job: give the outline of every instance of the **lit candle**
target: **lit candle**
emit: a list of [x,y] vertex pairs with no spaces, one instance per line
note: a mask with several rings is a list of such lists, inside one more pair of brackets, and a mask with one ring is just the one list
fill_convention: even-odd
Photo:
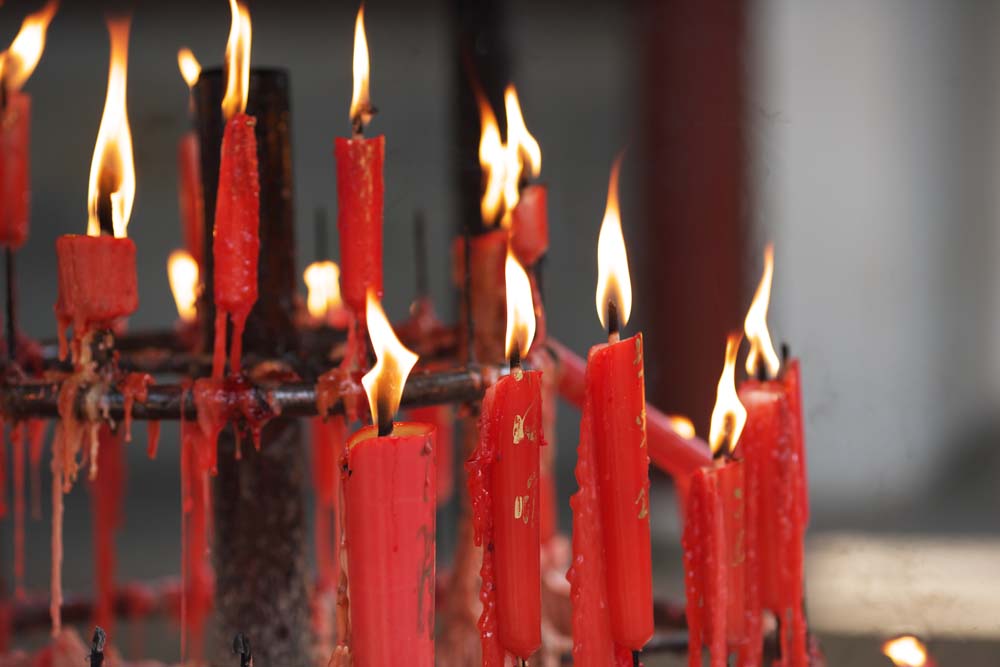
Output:
[[125,236],[135,194],[135,177],[130,129],[127,116],[126,93],[129,21],[118,19],[107,22],[112,42],[107,95],[91,167],[88,200],[88,235],[63,235],[55,241],[58,260],[58,298],[55,308],[59,326],[60,354],[66,356],[66,327],[73,326],[73,360],[81,365],[89,353],[89,345],[84,344],[96,329],[109,326],[117,319],[131,314],[137,306],[135,244]]
[[365,320],[367,291],[373,290],[377,298],[382,297],[383,193],[383,167],[386,138],[382,135],[370,138],[363,137],[365,127],[371,120],[375,110],[371,104],[369,92],[369,56],[364,24],[364,7],[358,10],[355,26],[353,64],[353,89],[350,112],[353,134],[351,138],[335,138],[335,154],[337,169],[338,216],[342,271],[340,275],[343,299],[361,322]]
[[937,663],[929,654],[923,642],[915,636],[909,635],[904,635],[892,639],[885,642],[882,649],[884,654],[891,660],[896,667],[937,667]]
[[[186,249],[200,268],[203,262],[202,254],[204,245],[204,204],[201,174],[201,158],[198,138],[195,130],[189,130],[183,135],[178,144],[178,190],[184,242]],[[190,93],[200,77],[201,67],[191,50],[187,48],[183,48],[178,51],[178,67],[189,89],[189,110],[193,111],[193,98]]]
[[248,98],[251,37],[251,26],[249,12],[245,5],[230,0],[232,23],[226,51],[227,88],[222,103],[223,114],[227,120],[222,143],[214,229],[213,255],[214,263],[214,297],[217,310],[215,326],[215,348],[213,358],[213,380],[220,381],[224,372],[226,320],[228,314],[233,326],[230,348],[230,369],[233,374],[240,372],[243,332],[246,320],[257,299],[258,290],[257,275],[259,248],[259,182],[255,131],[256,119],[245,113]]
[[393,422],[407,377],[418,357],[400,344],[377,299],[374,289],[367,296],[366,322],[378,363],[362,378],[374,424],[359,431],[349,439],[343,461],[343,482],[350,599],[351,647],[355,664],[371,667],[393,667],[403,664],[430,667],[434,662],[435,592],[435,436],[433,427],[425,424]]
[[324,324],[331,327],[342,328],[348,324],[347,319],[348,315],[344,307],[340,290],[340,269],[336,263],[328,260],[314,262],[307,267],[303,274],[303,279],[307,287],[307,310],[314,324]]
[[199,280],[199,265],[189,252],[182,250],[174,250],[168,258],[168,281],[181,322],[190,323],[195,321],[197,316],[197,304]]
[[740,340],[739,334],[731,334],[727,340],[725,363],[718,385],[716,404],[712,414],[710,440],[714,462],[695,471],[692,477],[685,512],[683,544],[689,642],[689,666],[702,666],[702,646],[709,647],[711,667],[725,667],[730,651],[738,651],[740,665],[760,664],[760,614],[752,615],[752,604],[747,604],[747,593],[754,595],[747,579],[746,532],[746,499],[743,461],[733,459],[732,455],[747,419],[747,414],[736,393],[735,369]]
[[0,244],[16,250],[27,240],[29,217],[30,191],[30,132],[31,98],[20,91],[37,65],[44,49],[47,28],[58,7],[58,0],[50,0],[43,9],[26,17],[17,35],[0,61],[2,70],[2,108],[0,112]]
[[596,297],[597,314],[609,333],[608,344],[594,346],[588,355],[584,411],[576,472],[579,490],[571,502],[574,512],[574,561],[569,576],[574,604],[573,617],[574,659],[581,665],[607,665],[623,652],[639,652],[652,635],[653,623],[648,462],[646,436],[642,334],[620,340],[620,328],[628,322],[631,308],[631,287],[618,207],[619,156],[610,173],[607,205],[598,243],[599,276]]
[[483,546],[483,560],[481,569],[483,612],[479,621],[484,667],[503,667],[506,652],[526,661],[541,643],[540,525],[539,506],[539,451],[544,442],[542,423],[541,371],[522,369],[521,359],[527,356],[536,332],[529,279],[512,252],[508,251],[505,270],[506,300],[506,353],[510,363],[510,373],[488,389],[482,402],[478,446],[467,465],[469,492],[473,508],[476,544]]
[[773,247],[767,246],[763,275],[745,321],[745,332],[751,345],[746,367],[750,378],[740,385],[739,395],[749,414],[740,447],[745,464],[748,498],[747,552],[751,554],[750,575],[755,578],[760,596],[758,609],[771,610],[779,620],[780,647],[789,665],[796,667],[808,664],[807,630],[803,606],[803,578],[804,538],[809,511],[800,391],[800,375],[798,359],[781,361],[773,347],[766,322],[773,272]]

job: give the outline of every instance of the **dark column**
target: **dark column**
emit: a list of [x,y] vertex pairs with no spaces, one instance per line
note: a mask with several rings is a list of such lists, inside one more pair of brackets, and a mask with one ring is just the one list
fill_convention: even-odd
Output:
[[[307,580],[307,532],[304,490],[307,486],[305,455],[299,422],[278,418],[264,428],[260,453],[245,441],[239,462],[234,458],[234,439],[229,429],[220,440],[218,475],[214,481],[216,604],[218,636],[207,654],[231,663],[230,640],[238,632],[243,632],[253,644],[254,656],[261,665],[305,665],[311,661]],[[249,318],[244,341],[248,364],[255,358],[275,358],[294,351],[298,341],[292,320],[296,277],[288,73],[282,70],[252,69],[247,112],[257,118],[256,134],[260,175],[260,254],[258,284],[259,298]],[[213,266],[211,247],[223,122],[220,106],[225,84],[221,70],[205,70],[196,87],[206,215],[205,301],[211,301]],[[205,331],[210,346],[212,332]]]
[[638,146],[643,156],[642,180],[646,242],[638,249],[637,311],[647,324],[647,388],[649,401],[690,417],[705,435],[723,361],[726,331],[741,328],[745,305],[743,254],[746,220],[745,61],[745,4],[726,0],[649,0],[641,5],[636,27],[642,44],[639,109],[642,137]]

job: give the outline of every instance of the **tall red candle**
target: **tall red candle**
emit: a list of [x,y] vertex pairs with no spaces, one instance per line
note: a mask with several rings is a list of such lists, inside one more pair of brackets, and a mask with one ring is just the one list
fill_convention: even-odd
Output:
[[91,481],[94,567],[95,567],[96,601],[92,621],[109,631],[113,629],[115,614],[114,604],[115,600],[116,536],[122,524],[125,465],[123,444],[120,436],[112,432],[106,424],[99,428],[99,455],[101,463],[97,477]]
[[[184,246],[199,267],[203,267],[204,227],[204,202],[201,175],[200,148],[197,135],[194,131],[187,131],[178,142],[177,160],[178,164],[178,191]],[[178,67],[190,91],[198,81],[201,70],[200,65],[190,49],[183,48],[178,51]],[[193,107],[193,99],[189,99],[189,107]]]
[[312,419],[313,482],[316,498],[316,509],[314,537],[318,575],[318,587],[320,591],[336,590],[340,577],[340,519],[339,515],[340,501],[340,460],[343,454],[346,436],[344,418],[340,416],[316,417]]
[[347,443],[342,476],[345,513],[345,537],[349,577],[351,650],[355,664],[371,667],[394,667],[401,664],[429,667],[434,665],[436,504],[435,430],[429,424],[393,423],[406,378],[418,358],[398,341],[372,289],[367,295],[366,322],[378,363],[361,379],[368,397],[374,424],[354,434]]
[[3,62],[0,66],[0,85],[4,90],[4,99],[0,115],[0,244],[17,250],[26,240],[28,233],[30,198],[30,136],[31,98],[20,91],[37,66],[45,45],[47,28],[58,7],[58,0],[50,0],[42,9],[26,17],[17,35],[5,52]]
[[255,131],[256,119],[245,113],[247,103],[251,38],[249,12],[244,4],[233,6],[232,24],[226,51],[227,67],[227,89],[221,105],[227,121],[222,142],[213,237],[214,281],[214,297],[217,310],[215,328],[215,347],[213,359],[213,377],[220,380],[224,371],[226,316],[232,320],[233,328],[230,349],[230,369],[234,374],[240,371],[243,331],[246,320],[257,299],[257,275],[259,248],[259,180]]
[[385,148],[385,136],[363,138],[364,128],[374,112],[369,99],[369,57],[364,27],[362,6],[357,15],[354,40],[354,88],[349,114],[355,131],[352,139],[336,138],[335,143],[335,155],[337,167],[338,227],[340,237],[341,275],[341,292],[344,300],[360,320],[364,318],[367,291],[372,290],[379,299],[382,295],[383,193],[383,167]]

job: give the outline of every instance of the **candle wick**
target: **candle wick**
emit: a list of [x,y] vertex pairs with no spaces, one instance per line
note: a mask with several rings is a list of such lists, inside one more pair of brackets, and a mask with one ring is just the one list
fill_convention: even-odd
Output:
[[607,324],[609,343],[615,343],[619,341],[620,337],[620,324],[617,305],[614,299],[609,299],[607,310]]
[[521,361],[520,352],[519,346],[515,344],[511,352],[509,360],[509,368],[512,374],[516,370],[520,369],[521,365]]
[[759,381],[763,382],[769,379],[767,375],[767,370],[763,361],[762,355],[758,355],[755,366],[755,373],[756,377]]
[[392,416],[383,404],[380,402],[378,406],[378,416],[377,420],[378,436],[383,437],[392,435],[394,428]]

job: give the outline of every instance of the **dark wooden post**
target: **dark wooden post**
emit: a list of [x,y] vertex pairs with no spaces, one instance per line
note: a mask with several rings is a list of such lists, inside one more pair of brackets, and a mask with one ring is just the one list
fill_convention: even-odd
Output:
[[747,199],[745,115],[745,3],[726,0],[649,0],[641,4],[637,23],[642,51],[639,102],[642,137],[638,147],[641,152],[645,231],[638,255],[637,309],[647,324],[647,390],[650,401],[689,416],[704,434],[707,428],[723,358],[726,332],[743,325],[745,208]]
[[[234,457],[234,438],[227,432],[220,440],[218,475],[214,481],[215,541],[213,549],[216,574],[217,641],[213,642],[220,665],[226,661],[228,640],[239,630],[253,639],[257,661],[264,665],[304,665],[311,662],[307,579],[306,462],[300,426],[296,420],[276,419],[265,426],[260,453],[246,442],[239,462]],[[277,358],[296,351],[298,341],[292,318],[296,283],[293,194],[288,75],[284,70],[251,69],[247,112],[255,117],[260,177],[260,248],[258,300],[248,320],[244,342],[247,364],[255,358]],[[195,89],[201,145],[206,222],[205,300],[211,301],[213,268],[211,246],[221,142],[224,124],[220,106],[225,87],[222,70],[204,70]],[[206,341],[211,345],[211,333],[206,326]]]

